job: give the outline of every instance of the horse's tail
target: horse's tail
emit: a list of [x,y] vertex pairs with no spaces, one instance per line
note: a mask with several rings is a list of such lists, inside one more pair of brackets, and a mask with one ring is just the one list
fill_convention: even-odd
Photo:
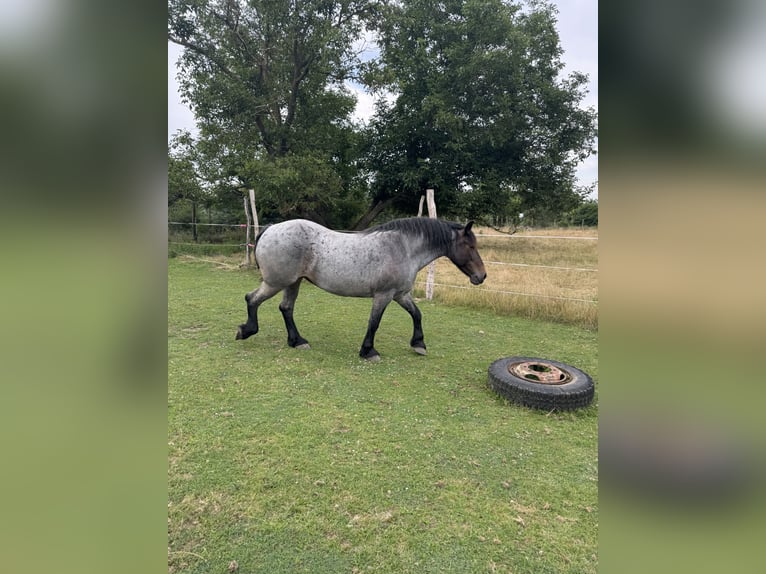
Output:
[[256,265],[256,269],[260,267],[257,259],[257,255],[255,255],[256,251],[255,250],[257,246],[259,240],[266,230],[270,227],[271,227],[271,224],[266,224],[268,225],[261,227],[254,241],[253,247],[255,263]]
[[268,224],[265,226],[261,227],[255,239],[255,244],[256,246],[258,241],[264,233],[272,224]]

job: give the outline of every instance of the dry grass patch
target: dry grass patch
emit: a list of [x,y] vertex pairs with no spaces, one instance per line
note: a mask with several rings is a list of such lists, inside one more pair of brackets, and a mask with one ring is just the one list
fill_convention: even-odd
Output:
[[[579,325],[589,328],[598,328],[598,282],[597,229],[558,229],[532,230],[505,236],[492,229],[477,229],[478,244],[488,275],[486,281],[479,287],[471,286],[464,275],[445,258],[436,261],[434,298],[442,302],[479,308],[488,308],[497,313],[549,320]],[[419,297],[425,296],[426,268],[418,276],[415,293]],[[578,238],[584,239],[561,239],[561,237]]]

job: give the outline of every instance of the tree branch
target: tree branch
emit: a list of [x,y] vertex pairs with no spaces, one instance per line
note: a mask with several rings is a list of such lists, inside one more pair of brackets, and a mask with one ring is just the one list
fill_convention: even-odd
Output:
[[203,57],[219,68],[224,73],[231,78],[237,78],[238,76],[234,73],[224,64],[215,57],[207,50],[191,42],[179,38],[168,32],[168,40],[176,44],[186,48],[194,52]]

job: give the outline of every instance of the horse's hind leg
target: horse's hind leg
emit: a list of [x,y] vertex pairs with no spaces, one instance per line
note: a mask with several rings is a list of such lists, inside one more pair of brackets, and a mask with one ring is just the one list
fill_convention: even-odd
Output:
[[424,342],[424,338],[421,321],[422,315],[412,298],[411,293],[407,293],[394,299],[411,315],[413,322],[413,335],[410,344],[414,352],[421,355],[426,355],[426,346]]
[[246,323],[242,324],[238,327],[235,339],[238,340],[245,339],[257,333],[259,328],[258,325],[257,312],[259,305],[279,292],[282,289],[271,286],[264,281],[257,289],[245,295],[245,299],[247,304],[248,318]]
[[301,279],[300,279],[284,289],[282,302],[280,303],[279,308],[283,316],[288,336],[288,345],[295,348],[304,349],[310,348],[308,341],[301,336],[298,331],[293,318],[293,312],[295,301],[298,295]]

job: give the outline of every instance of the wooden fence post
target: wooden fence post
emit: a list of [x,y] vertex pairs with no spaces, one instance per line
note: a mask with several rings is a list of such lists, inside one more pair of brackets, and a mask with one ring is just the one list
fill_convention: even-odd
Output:
[[249,209],[248,204],[248,198],[245,196],[243,196],[245,214],[246,214],[247,225],[246,226],[246,248],[245,259],[242,264],[242,266],[249,266],[251,262],[250,241],[250,236],[251,218]]
[[[248,189],[249,195],[251,210],[253,221],[253,245],[255,245],[258,236],[259,230],[259,222],[255,202],[255,198],[254,189]],[[256,268],[258,267],[257,260],[255,257],[255,247],[253,247],[253,260]]]
[[254,243],[259,231],[259,222],[256,208],[255,199],[254,189],[249,189],[249,195],[251,210],[253,221],[253,227],[254,235],[253,234]]
[[[426,288],[426,299],[430,301],[433,297],[435,261],[429,264],[427,275]],[[426,200],[428,211],[429,218],[437,218],[434,196],[434,189],[426,189]],[[421,205],[422,207],[422,200]]]

